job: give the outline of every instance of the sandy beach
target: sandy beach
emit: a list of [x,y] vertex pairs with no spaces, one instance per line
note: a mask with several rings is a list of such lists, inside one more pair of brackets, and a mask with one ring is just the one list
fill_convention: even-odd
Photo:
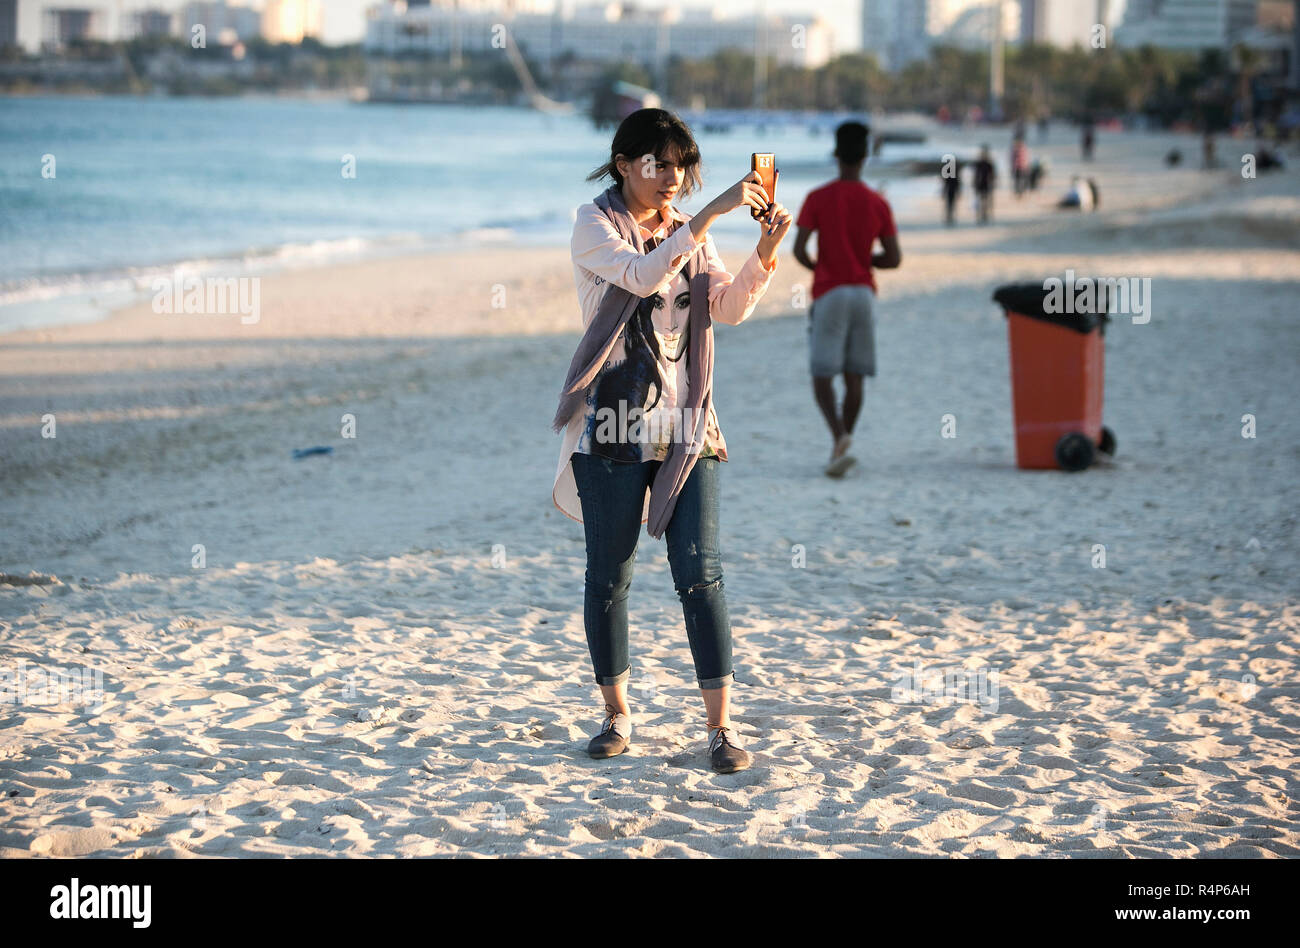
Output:
[[[755,765],[731,776],[709,770],[703,712],[662,542],[643,534],[630,604],[635,741],[630,754],[597,762],[583,752],[601,717],[583,631],[583,530],[550,502],[559,439],[547,426],[580,327],[567,248],[498,247],[287,271],[261,278],[261,317],[155,314],[147,301],[95,322],[0,335],[0,660],[6,670],[99,669],[102,704],[16,700],[0,706],[0,856],[964,856],[1300,856],[1300,748],[1297,356],[1300,352],[1300,171],[1242,180],[1234,160],[1250,142],[1220,142],[1224,171],[1166,170],[1158,158],[1175,142],[1194,155],[1194,137],[1104,134],[1088,172],[1102,183],[1101,211],[1081,216],[1051,206],[1080,165],[1074,131],[1059,127],[1047,146],[1053,177],[1021,201],[1000,189],[994,226],[975,228],[966,192],[959,228],[942,227],[937,193],[923,215],[900,221],[903,267],[883,275],[876,319],[879,377],[869,380],[854,449],[860,464],[841,482],[820,473],[831,444],[808,383],[807,314],[794,303],[811,278],[784,246],[771,288],[750,321],[716,328],[716,406],[731,458],[723,467],[722,554],[737,666],[732,713]],[[1106,330],[1106,422],[1119,439],[1115,462],[1077,474],[1016,469],[1005,321],[991,294],[1001,283],[1066,275],[1151,278],[1150,321],[1117,315]],[[983,675],[981,700],[950,700],[906,685],[946,675]],[[751,246],[719,244],[724,261],[738,268]],[[293,459],[292,451],[320,445],[333,453]]]

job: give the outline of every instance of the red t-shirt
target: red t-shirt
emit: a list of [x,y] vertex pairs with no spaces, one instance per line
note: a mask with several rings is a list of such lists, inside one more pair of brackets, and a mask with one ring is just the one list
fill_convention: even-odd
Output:
[[812,292],[813,300],[842,284],[867,285],[876,290],[871,263],[876,238],[896,235],[897,231],[890,207],[883,197],[859,180],[836,180],[814,190],[807,195],[796,222],[796,226],[816,231],[818,250]]

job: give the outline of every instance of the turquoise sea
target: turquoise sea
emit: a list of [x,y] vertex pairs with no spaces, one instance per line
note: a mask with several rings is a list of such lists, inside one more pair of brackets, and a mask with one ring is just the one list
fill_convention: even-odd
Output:
[[[279,98],[39,97],[0,99],[0,332],[21,326],[93,319],[147,291],[153,278],[181,265],[202,273],[314,265],[322,261],[495,242],[567,245],[574,207],[591,199],[601,186],[583,180],[607,155],[613,129],[598,130],[583,115],[553,116],[522,108],[443,105],[410,106]],[[703,154],[704,193],[681,205],[688,213],[747,173],[751,151],[774,151],[782,168],[780,200],[796,211],[804,193],[833,176],[832,136],[794,127],[696,134]],[[737,212],[714,226],[718,237],[750,235],[756,225]],[[929,181],[893,180],[888,192],[894,202],[934,189]],[[355,178],[344,175],[346,155],[354,158]]]

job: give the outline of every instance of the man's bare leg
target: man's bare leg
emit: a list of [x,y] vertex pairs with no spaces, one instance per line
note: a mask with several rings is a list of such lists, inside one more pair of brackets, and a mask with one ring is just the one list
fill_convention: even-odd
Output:
[[824,472],[829,476],[837,478],[842,476],[856,461],[847,454],[850,439],[844,423],[836,407],[833,386],[833,377],[813,376],[813,387],[817,402],[831,430],[834,444],[830,460]]
[[845,372],[845,394],[842,413],[842,424],[846,433],[852,434],[861,409],[863,390],[863,375]]
[[815,398],[831,431],[833,441],[837,442],[846,431],[836,406],[836,401],[833,386],[833,376],[814,376],[812,380]]

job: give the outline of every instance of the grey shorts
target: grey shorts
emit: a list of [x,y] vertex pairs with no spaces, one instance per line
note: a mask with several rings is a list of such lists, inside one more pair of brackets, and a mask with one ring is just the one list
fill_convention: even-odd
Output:
[[874,294],[870,286],[843,284],[832,289],[815,300],[810,312],[809,333],[811,374],[816,377],[830,377],[844,372],[868,376],[876,375],[873,314]]

